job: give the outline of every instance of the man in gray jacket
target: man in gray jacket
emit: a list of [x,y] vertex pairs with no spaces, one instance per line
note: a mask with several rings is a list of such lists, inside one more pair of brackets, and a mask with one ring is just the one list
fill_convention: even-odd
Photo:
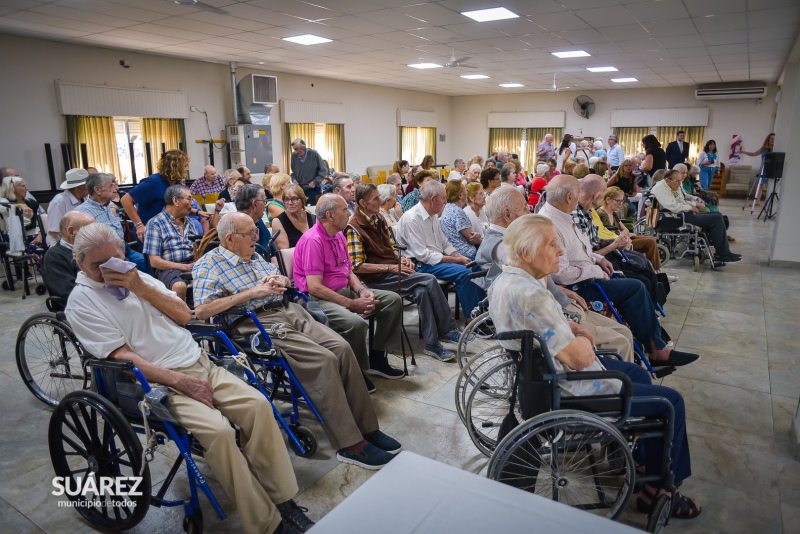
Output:
[[292,179],[300,185],[303,189],[308,198],[308,205],[315,205],[317,196],[321,194],[321,185],[328,173],[328,168],[324,161],[318,152],[307,147],[303,139],[297,138],[292,141],[291,172]]

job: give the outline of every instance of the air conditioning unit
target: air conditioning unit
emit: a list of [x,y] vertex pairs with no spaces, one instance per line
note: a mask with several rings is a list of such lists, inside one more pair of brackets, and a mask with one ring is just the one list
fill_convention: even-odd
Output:
[[750,98],[755,99],[764,98],[767,93],[767,89],[766,84],[747,82],[748,83],[736,84],[705,85],[697,87],[694,94],[697,100],[741,99],[746,99]]
[[246,165],[254,173],[260,173],[266,163],[273,163],[272,136],[270,125],[241,124],[226,126],[227,140],[230,147],[231,163],[233,168]]
[[278,103],[277,90],[277,78],[273,76],[249,74],[241,79],[237,85],[242,106],[245,108],[253,104],[260,105],[274,105]]

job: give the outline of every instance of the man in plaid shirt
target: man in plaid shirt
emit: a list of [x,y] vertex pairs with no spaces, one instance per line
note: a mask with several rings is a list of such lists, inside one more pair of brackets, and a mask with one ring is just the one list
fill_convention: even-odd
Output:
[[197,179],[191,184],[190,191],[191,195],[205,195],[219,193],[225,188],[223,177],[217,173],[216,169],[213,166],[209,165],[204,167],[204,174],[202,178]]
[[144,236],[143,253],[148,256],[154,276],[185,300],[187,286],[181,275],[186,272],[191,272],[194,262],[194,253],[191,238],[197,235],[196,227],[187,217],[192,209],[192,198],[188,188],[180,183],[168,188],[165,194],[165,206],[160,213],[148,221]]

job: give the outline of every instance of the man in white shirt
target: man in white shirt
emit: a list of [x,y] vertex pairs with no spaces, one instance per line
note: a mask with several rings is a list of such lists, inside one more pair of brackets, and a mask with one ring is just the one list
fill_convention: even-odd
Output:
[[404,214],[395,227],[398,243],[407,249],[402,254],[419,262],[418,271],[434,275],[438,279],[456,283],[456,290],[465,318],[469,321],[472,311],[486,295],[485,291],[470,279],[471,270],[466,265],[470,263],[469,258],[458,253],[442,232],[439,216],[447,203],[444,184],[434,181],[428,181],[420,188],[420,202]]
[[[226,370],[212,364],[188,331],[180,327],[191,319],[191,312],[187,305],[159,281],[135,269],[122,273],[100,267],[112,258],[124,260],[124,244],[111,227],[100,223],[93,223],[81,229],[76,236],[73,253],[80,270],[66,308],[66,315],[76,335],[88,352],[97,357],[132,361],[149,381],[167,386],[170,390],[170,411],[178,422],[193,434],[204,449],[204,459],[237,507],[244,532],[253,533],[295,532],[293,524],[302,513],[292,499],[298,487],[289,457],[270,405],[262,394]],[[241,430],[243,450],[239,449],[231,422]]]
[[625,157],[623,149],[618,143],[618,137],[615,135],[610,135],[608,139],[609,148],[607,158],[607,162],[612,173],[618,169]]
[[66,171],[66,179],[60,186],[63,192],[56,195],[51,201],[48,206],[47,215],[47,242],[48,246],[53,246],[58,240],[60,236],[59,230],[61,218],[68,212],[72,211],[82,203],[87,195],[86,181],[89,174],[87,170],[82,168],[77,168]]
[[450,180],[461,180],[463,177],[463,173],[466,167],[466,163],[463,159],[459,158],[454,160],[454,170],[449,173],[447,179]]

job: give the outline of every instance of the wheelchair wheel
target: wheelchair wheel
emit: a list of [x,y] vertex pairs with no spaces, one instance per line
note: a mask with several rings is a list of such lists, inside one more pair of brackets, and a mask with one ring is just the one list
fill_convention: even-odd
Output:
[[204,530],[202,511],[199,507],[189,516],[185,516],[183,522],[183,530],[188,534],[202,534]]
[[[465,421],[470,438],[479,450],[487,456],[491,455],[497,444],[497,436],[503,420],[508,413],[509,401],[512,392],[516,370],[516,366],[514,360],[508,360],[499,363],[486,372],[476,383],[469,396],[465,409]],[[517,419],[522,418],[517,412]]]
[[459,366],[463,369],[465,363],[475,354],[485,352],[500,346],[495,338],[495,333],[493,324],[487,311],[476,317],[463,331],[458,343],[456,353],[457,359]]
[[658,252],[662,267],[667,264],[670,259],[671,255],[668,247],[663,244],[664,243],[657,243]]
[[302,444],[306,452],[301,453],[295,446],[293,442],[289,439],[289,443],[294,453],[301,457],[306,458],[312,457],[316,453],[318,446],[317,440],[313,433],[306,427],[298,425],[294,427],[290,427],[295,436]]
[[[105,477],[113,477],[118,482],[120,477],[142,477],[136,490],[140,495],[104,496],[75,495],[68,496],[79,513],[94,526],[110,530],[124,530],[132,528],[142,520],[146,514],[150,503],[151,482],[149,468],[146,464],[142,472],[142,445],[128,421],[111,402],[92,391],[74,391],[65,396],[53,412],[49,423],[48,440],[51,459],[56,476],[64,477],[64,484],[74,488],[78,487],[78,479],[87,480],[93,477],[98,488]],[[129,483],[121,482],[129,487]]]
[[69,393],[83,388],[85,375],[81,360],[83,349],[68,324],[58,321],[54,313],[39,313],[31,317],[23,323],[16,340],[15,354],[18,370],[27,388],[41,401],[54,407]]
[[465,409],[469,396],[477,381],[485,375],[487,371],[499,363],[500,361],[510,359],[508,353],[504,352],[500,352],[480,353],[475,355],[467,362],[457,378],[455,389],[455,404],[459,415],[463,423],[466,424]]
[[701,260],[699,255],[694,255],[692,260],[693,262],[693,268],[694,272],[700,272]]
[[672,500],[670,496],[666,495],[661,495],[655,502],[650,513],[646,527],[646,532],[652,533],[663,534],[671,516],[672,510]]
[[[488,477],[520,489],[611,519],[618,517],[628,503],[633,490],[635,469],[632,456],[626,440],[616,428],[595,414],[573,410],[559,410],[542,414],[525,422],[507,435],[498,445],[488,464]],[[609,464],[603,452],[611,447],[622,452],[622,460],[625,466],[624,474],[619,475],[617,470]]]

